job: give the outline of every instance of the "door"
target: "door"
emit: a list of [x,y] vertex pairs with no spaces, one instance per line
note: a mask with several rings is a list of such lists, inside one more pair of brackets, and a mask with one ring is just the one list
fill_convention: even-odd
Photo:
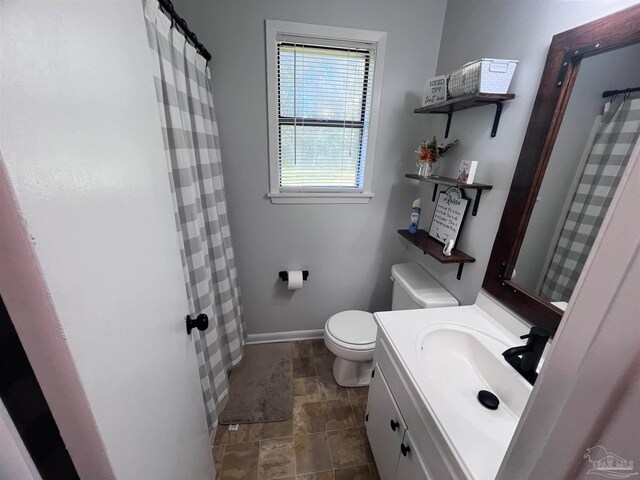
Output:
[[423,480],[432,480],[432,478],[429,474],[426,465],[414,443],[409,430],[407,430],[400,448],[400,456],[398,462],[396,473],[396,478],[400,480],[402,479]]
[[[214,474],[193,341],[186,333],[184,318],[188,311],[169,183],[141,2],[1,2],[0,18],[7,19],[0,30],[0,71],[4,72],[0,94],[0,146],[7,176],[0,175],[0,193],[13,188],[22,225],[0,225],[0,241],[25,227],[24,243],[7,242],[0,245],[0,291],[81,478],[82,457],[77,439],[81,431],[69,427],[73,412],[65,411],[61,397],[86,398],[96,427],[115,479],[209,479]],[[24,314],[37,300],[31,284],[19,280],[25,270],[8,251],[13,248],[31,248],[56,316],[56,330],[64,340],[64,349],[56,354],[70,357],[82,391],[65,391],[60,372],[39,355],[54,341],[41,334],[49,320]]]
[[367,406],[366,427],[370,445],[375,458],[381,480],[391,480],[396,478],[396,470],[401,443],[407,428],[404,420],[398,408],[379,364],[376,364],[373,377],[370,384]]

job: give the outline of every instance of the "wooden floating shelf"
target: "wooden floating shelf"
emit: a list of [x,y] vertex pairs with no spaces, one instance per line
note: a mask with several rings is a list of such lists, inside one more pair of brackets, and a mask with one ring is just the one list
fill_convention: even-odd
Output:
[[502,110],[502,106],[503,102],[515,98],[515,94],[489,94],[477,93],[460,97],[454,98],[438,104],[418,108],[414,109],[414,113],[429,114],[446,114],[448,117],[445,132],[445,138],[448,138],[451,120],[453,112],[486,105],[491,104],[497,106],[491,133],[491,137],[495,137],[496,135]]
[[461,188],[473,189],[480,190],[490,190],[494,187],[492,185],[478,183],[469,184],[458,182],[457,179],[446,177],[434,175],[426,177],[415,174],[406,174],[405,176],[408,178],[415,179],[421,181],[430,183],[439,184]]
[[507,101],[515,98],[515,94],[488,94],[478,93],[450,99],[441,103],[415,109],[413,113],[448,113],[476,107],[484,105],[488,103],[501,102]]
[[457,179],[433,175],[428,177],[422,176],[415,174],[406,174],[405,177],[434,184],[432,199],[432,202],[436,200],[438,188],[438,185],[443,185],[476,190],[476,194],[472,211],[472,216],[476,216],[480,201],[482,190],[490,190],[494,187],[492,185],[477,183],[467,184],[458,182]]
[[426,231],[419,229],[416,234],[409,233],[409,230],[397,230],[399,234],[415,246],[441,263],[446,264],[452,263],[459,264],[457,279],[461,278],[462,271],[464,263],[474,263],[476,259],[465,253],[457,249],[452,251],[450,256],[446,256],[442,253],[444,246],[429,236]]

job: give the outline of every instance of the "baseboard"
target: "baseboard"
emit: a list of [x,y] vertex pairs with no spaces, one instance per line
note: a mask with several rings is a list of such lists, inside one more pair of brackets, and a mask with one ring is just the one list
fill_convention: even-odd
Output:
[[271,343],[289,341],[311,339],[323,338],[324,333],[324,329],[318,329],[314,330],[307,330],[269,333],[248,334],[246,344],[250,344]]

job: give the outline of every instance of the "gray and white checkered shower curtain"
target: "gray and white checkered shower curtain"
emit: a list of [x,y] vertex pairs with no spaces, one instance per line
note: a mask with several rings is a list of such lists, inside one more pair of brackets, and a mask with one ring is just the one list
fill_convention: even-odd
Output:
[[593,142],[576,191],[565,221],[550,264],[541,287],[541,295],[551,301],[568,301],[574,289],[617,188],[640,132],[640,95],[634,93],[626,99],[622,96],[605,104],[601,122]]
[[148,38],[153,53],[155,85],[160,114],[177,227],[181,241],[181,255],[190,312],[193,316],[203,312],[209,316],[210,326],[206,332],[193,331],[195,345],[209,431],[216,429],[219,403],[228,393],[227,371],[240,360],[246,336],[227,214],[217,128],[209,79],[210,73],[205,61],[172,25],[171,20],[159,10],[157,0],[145,0],[144,7]]

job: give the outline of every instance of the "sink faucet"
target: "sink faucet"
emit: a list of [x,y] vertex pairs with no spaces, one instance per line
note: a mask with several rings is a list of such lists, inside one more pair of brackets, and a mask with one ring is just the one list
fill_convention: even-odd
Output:
[[527,344],[522,346],[518,346],[507,349],[502,354],[506,361],[528,381],[533,386],[538,375],[536,371],[543,352],[549,337],[549,333],[541,327],[532,327],[529,333],[520,337],[522,339],[527,339]]

